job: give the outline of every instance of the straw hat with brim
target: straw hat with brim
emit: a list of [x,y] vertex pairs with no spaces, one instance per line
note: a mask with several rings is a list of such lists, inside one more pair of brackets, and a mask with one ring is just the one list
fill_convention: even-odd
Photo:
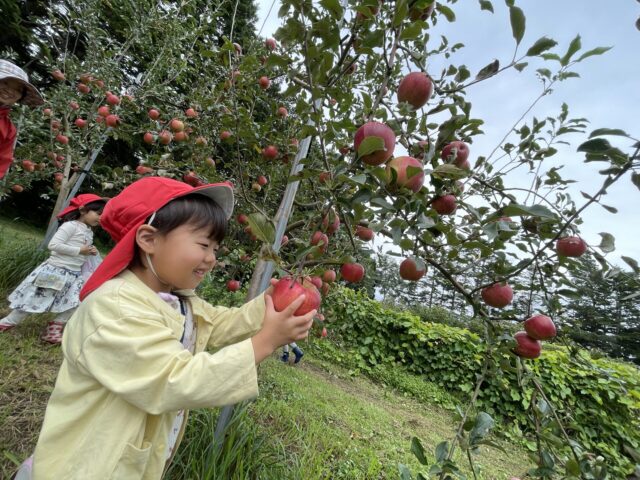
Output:
[[19,102],[32,107],[38,106],[44,104],[44,101],[41,95],[34,85],[30,83],[26,72],[11,62],[4,60],[0,60],[0,80],[7,78],[12,78],[18,80],[25,88],[25,94],[19,101]]
[[80,194],[72,199],[67,207],[57,214],[57,218],[61,218],[67,214],[73,211],[85,206],[90,203],[103,201],[101,202],[106,202],[110,199],[93,194]]
[[121,193],[109,200],[105,207],[100,220],[101,227],[106,230],[117,244],[105,258],[85,284],[80,294],[81,301],[108,280],[114,277],[127,268],[135,256],[136,235],[138,228],[146,222],[149,217],[172,200],[191,194],[203,195],[215,201],[223,210],[227,219],[231,218],[234,203],[233,188],[231,184],[227,182],[203,185],[195,188],[185,183],[162,177],[145,177],[126,187]]

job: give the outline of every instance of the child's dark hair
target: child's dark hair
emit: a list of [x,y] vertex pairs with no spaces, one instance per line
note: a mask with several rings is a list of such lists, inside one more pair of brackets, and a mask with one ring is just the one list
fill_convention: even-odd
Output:
[[157,211],[155,216],[150,224],[162,235],[166,235],[172,230],[185,224],[189,224],[195,229],[208,229],[210,239],[216,241],[218,244],[222,242],[226,234],[228,222],[223,209],[213,200],[203,195],[197,194],[191,194],[173,200]]
[[105,206],[107,200],[100,200],[88,203],[84,206],[70,212],[58,219],[59,225],[68,221],[77,220],[81,215],[87,211],[95,211],[101,213]]

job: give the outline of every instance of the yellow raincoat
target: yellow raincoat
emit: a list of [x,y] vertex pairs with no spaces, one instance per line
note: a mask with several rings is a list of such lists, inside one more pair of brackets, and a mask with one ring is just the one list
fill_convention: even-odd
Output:
[[[227,405],[257,396],[258,390],[254,352],[250,338],[260,329],[265,311],[263,295],[239,308],[213,307],[189,291],[181,291],[179,295],[188,297],[197,331],[195,354],[191,354],[181,343],[185,319],[131,272],[127,270],[104,284],[83,301],[65,329],[62,346],[64,357],[46,412],[44,422],[34,455],[34,480],[98,480],[161,479],[166,465],[167,438],[178,410]],[[184,434],[181,430],[174,452]],[[213,355],[204,349],[217,350]]]

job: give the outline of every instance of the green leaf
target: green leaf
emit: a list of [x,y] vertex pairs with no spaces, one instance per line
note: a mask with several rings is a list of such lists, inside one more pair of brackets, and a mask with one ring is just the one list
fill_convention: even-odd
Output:
[[577,151],[581,152],[590,153],[604,153],[611,149],[611,145],[606,139],[600,138],[596,138],[587,141],[582,144],[578,147]]
[[578,34],[571,42],[569,46],[567,51],[564,56],[561,60],[561,66],[567,66],[571,58],[581,47],[581,38]]
[[452,164],[440,164],[432,171],[431,176],[442,178],[460,179],[468,176],[469,172],[465,170],[459,168]]
[[523,63],[518,63],[514,65],[514,67],[517,71],[521,72],[528,64],[528,62],[521,62]]
[[416,22],[406,26],[403,31],[400,38],[404,41],[409,40],[413,40],[419,37],[423,30],[423,26],[420,22]]
[[499,69],[499,60],[494,60],[494,61],[482,68],[476,76],[476,80],[479,80],[491,77],[497,73]]
[[504,208],[503,207],[503,212],[504,216],[535,216],[545,218],[550,218],[555,219],[556,217],[554,213],[546,207],[542,205],[534,205],[530,206],[515,204],[511,204]]
[[589,56],[601,55],[608,51],[614,47],[597,47],[582,54],[575,62],[579,62],[586,58],[591,57]]
[[622,136],[629,137],[629,135],[624,131],[620,129],[600,128],[600,129],[593,130],[589,136],[589,138],[593,138],[595,137],[608,135],[617,136]]
[[488,0],[479,0],[480,4],[481,10],[486,10],[492,12],[490,13],[494,13],[494,11],[492,3]]
[[599,248],[604,252],[607,253],[613,252],[615,249],[615,237],[609,233],[603,232],[598,233],[602,238]]
[[618,211],[617,208],[603,204],[601,204],[601,206],[611,213],[615,214],[619,212]]
[[371,136],[364,139],[359,146],[357,153],[359,158],[381,150],[386,150],[384,141],[381,137]]
[[621,256],[621,259],[631,267],[634,271],[636,273],[640,272],[640,268],[638,262],[634,259],[630,257],[625,256]]
[[449,448],[449,442],[447,441],[443,441],[437,445],[435,452],[436,461],[439,463],[445,460],[448,454]]
[[339,1],[340,0],[320,0],[320,4],[328,11],[335,20],[339,20],[343,17],[344,13],[343,9]]
[[565,464],[565,468],[566,472],[567,475],[576,477],[580,477],[581,471],[580,467],[576,460],[573,458],[569,458]]
[[631,176],[632,183],[639,189],[640,189],[640,173],[638,172],[633,172]]
[[400,474],[400,479],[403,480],[412,480],[411,472],[407,466],[403,464],[399,464],[398,466]]
[[427,465],[428,461],[426,457],[424,449],[420,441],[417,437],[412,437],[411,442],[411,451],[416,457],[419,462],[423,465]]
[[269,244],[273,244],[275,239],[275,229],[273,223],[262,214],[260,213],[253,213],[248,216],[249,226],[253,234],[260,240]]
[[557,45],[556,41],[550,38],[546,37],[542,37],[536,41],[529,49],[526,54],[528,56],[535,56],[540,54],[545,51],[550,49]]
[[516,41],[516,44],[519,45],[524,35],[526,22],[524,14],[520,8],[513,6],[510,9],[510,19],[512,30],[513,36]]
[[456,18],[454,12],[450,8],[446,6],[441,4],[438,2],[436,7],[439,12],[442,13],[449,22],[454,22]]

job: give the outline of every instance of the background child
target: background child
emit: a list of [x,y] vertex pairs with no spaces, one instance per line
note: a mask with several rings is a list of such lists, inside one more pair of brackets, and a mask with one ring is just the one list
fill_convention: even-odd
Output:
[[12,162],[16,136],[16,129],[9,118],[9,113],[12,105],[16,103],[22,103],[29,106],[36,106],[41,105],[45,102],[36,88],[29,82],[27,74],[20,68],[8,61],[4,60],[0,60],[0,180],[4,177]]
[[51,254],[49,258],[30,273],[9,296],[11,313],[0,321],[0,332],[6,331],[16,326],[30,314],[35,313],[53,312],[59,314],[48,325],[42,339],[48,343],[57,344],[61,342],[62,332],[67,321],[72,315],[79,303],[79,294],[84,282],[81,270],[88,257],[97,255],[98,251],[93,245],[93,233],[91,228],[98,225],[106,200],[94,194],[81,194],[72,199],[68,207],[58,215],[60,226],[48,245]]
[[284,344],[306,338],[316,311],[301,316],[292,315],[305,298],[303,294],[282,312],[276,312],[269,291],[239,308],[214,307],[196,296],[194,290],[216,264],[216,251],[226,232],[227,222],[233,212],[233,191],[228,183],[195,187],[166,178],[146,177],[130,185],[107,203],[100,224],[118,242],[87,282],[81,293],[82,302],[63,336],[63,361],[47,409],[33,459],[33,479],[159,479],[171,461],[183,435],[189,409],[232,404],[258,395],[256,365]]
[[281,356],[281,360],[286,363],[289,361],[289,348],[290,346],[295,356],[294,363],[299,363],[304,354],[304,353],[298,346],[295,342],[291,343],[283,346],[283,355]]

